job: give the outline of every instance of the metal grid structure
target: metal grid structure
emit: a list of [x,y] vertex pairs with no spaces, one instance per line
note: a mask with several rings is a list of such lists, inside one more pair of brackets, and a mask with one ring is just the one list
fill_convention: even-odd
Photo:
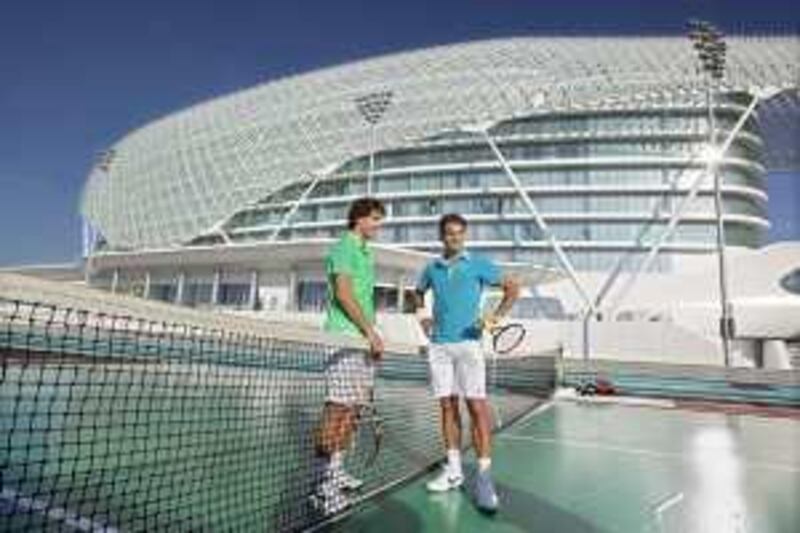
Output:
[[[614,109],[619,107],[667,105],[677,97],[703,99],[703,80],[691,69],[693,52],[682,37],[626,38],[547,38],[504,39],[446,46],[371,59],[275,81],[186,109],[132,132],[112,147],[114,159],[106,158],[91,171],[83,200],[82,212],[114,247],[139,249],[182,244],[213,230],[239,209],[307,175],[317,175],[357,157],[368,155],[374,139],[374,151],[404,146],[424,138],[472,124],[495,123],[517,117],[568,110]],[[728,37],[728,70],[722,89],[742,91],[777,89],[779,95],[795,94],[800,81],[799,37]],[[379,123],[368,130],[352,102],[362,94],[391,90],[394,99]],[[798,98],[780,98],[781,102],[796,102]]]

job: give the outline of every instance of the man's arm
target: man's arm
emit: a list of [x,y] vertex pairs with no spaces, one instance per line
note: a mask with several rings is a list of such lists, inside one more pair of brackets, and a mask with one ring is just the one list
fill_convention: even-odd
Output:
[[520,285],[517,280],[510,276],[506,275],[501,278],[500,286],[503,292],[503,296],[495,311],[489,311],[481,320],[482,329],[491,329],[495,327],[500,319],[504,317],[511,309],[514,303],[518,299],[520,292]]
[[432,318],[422,311],[425,309],[425,294],[431,286],[430,274],[428,265],[426,265],[419,277],[414,293],[413,299],[416,316],[425,335],[429,337],[432,334],[433,322]]
[[430,337],[433,325],[433,321],[431,317],[424,313],[425,305],[424,299],[425,293],[418,288],[413,292],[413,301],[415,308],[416,315],[422,329],[426,336]]
[[520,292],[520,285],[518,281],[510,276],[505,275],[501,282],[501,287],[503,292],[503,296],[498,306],[493,313],[496,318],[502,318],[510,311],[515,301],[519,298]]
[[371,352],[377,359],[384,350],[383,343],[373,326],[366,318],[362,309],[356,300],[353,292],[352,281],[348,275],[344,274],[334,274],[334,295],[338,303],[348,317],[360,330],[370,343]]

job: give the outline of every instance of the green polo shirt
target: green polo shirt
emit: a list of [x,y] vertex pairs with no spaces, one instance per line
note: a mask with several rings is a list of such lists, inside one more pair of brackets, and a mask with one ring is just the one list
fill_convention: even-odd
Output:
[[367,320],[373,324],[375,320],[374,299],[374,260],[373,253],[366,241],[352,232],[347,230],[342,236],[339,241],[330,248],[325,262],[328,290],[327,315],[324,327],[326,331],[362,336],[360,329],[353,323],[334,297],[335,290],[334,275],[347,275],[351,281],[355,299]]

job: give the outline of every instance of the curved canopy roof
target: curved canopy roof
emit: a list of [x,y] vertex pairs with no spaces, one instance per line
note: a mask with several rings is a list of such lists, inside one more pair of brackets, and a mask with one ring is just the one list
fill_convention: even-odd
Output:
[[[370,132],[361,103],[366,95],[391,92],[391,101],[376,124],[376,150],[392,148],[466,124],[494,122],[514,117],[557,110],[655,104],[668,102],[678,94],[702,99],[702,82],[694,67],[696,60],[690,43],[685,37],[620,38],[507,38],[437,47],[351,63],[274,81],[188,108],[140,128],[116,143],[92,170],[84,194],[82,212],[114,247],[137,248],[179,245],[212,228],[234,212],[286,184],[315,173],[324,173],[348,160],[369,152]],[[727,88],[749,91],[763,89],[796,91],[800,80],[800,38],[795,36],[758,38],[728,37]],[[780,98],[795,106],[798,98]]]

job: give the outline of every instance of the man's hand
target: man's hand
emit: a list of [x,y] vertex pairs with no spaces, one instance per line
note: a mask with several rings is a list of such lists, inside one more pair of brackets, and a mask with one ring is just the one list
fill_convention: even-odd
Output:
[[419,319],[419,323],[425,335],[430,338],[432,333],[433,325],[433,321],[431,317],[424,317]]
[[370,328],[367,334],[367,339],[371,348],[369,348],[371,357],[375,360],[380,360],[384,351],[384,344],[382,339],[374,328]]
[[486,331],[490,332],[498,326],[499,322],[499,317],[493,312],[488,312],[479,319],[479,326],[482,331]]

